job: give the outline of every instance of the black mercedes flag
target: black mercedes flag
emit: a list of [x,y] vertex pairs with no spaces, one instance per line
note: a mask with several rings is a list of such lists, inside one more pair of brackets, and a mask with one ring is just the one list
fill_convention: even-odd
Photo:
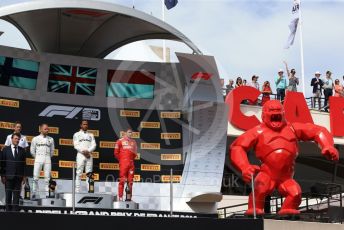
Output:
[[174,7],[178,4],[178,0],[165,0],[165,5],[168,10],[172,9]]

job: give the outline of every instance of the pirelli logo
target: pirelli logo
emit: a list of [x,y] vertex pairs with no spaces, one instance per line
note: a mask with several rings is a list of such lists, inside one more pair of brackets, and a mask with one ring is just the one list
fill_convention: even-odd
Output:
[[149,149],[153,150],[156,149],[160,149],[160,143],[141,143],[140,145],[141,149]]
[[0,99],[0,106],[9,107],[15,108],[19,108],[20,104],[20,102],[15,100]]
[[161,133],[161,139],[177,139],[175,140],[179,139],[177,140],[181,139],[181,134],[179,133]]
[[133,178],[134,182],[139,182],[141,180],[141,176],[137,174],[133,176],[135,177]]
[[73,140],[71,139],[66,139],[60,138],[59,141],[59,145],[68,146],[73,146]]
[[99,159],[99,152],[92,152],[92,157],[95,159]]
[[115,143],[117,142],[109,141],[100,141],[100,148],[110,148],[114,149],[115,147]]
[[[59,134],[59,127],[48,127],[49,133],[52,134]],[[40,128],[38,126],[38,132],[40,132]]]
[[33,166],[34,165],[34,161],[36,161],[32,158],[26,158],[26,165],[29,166]]
[[[59,172],[57,171],[51,171],[51,178],[56,179],[60,178],[59,177]],[[40,178],[44,178],[44,171],[40,171]]]
[[14,123],[9,122],[5,122],[1,121],[0,124],[0,128],[3,129],[8,129],[13,130],[15,125]]
[[31,143],[33,138],[35,137],[33,136],[26,136],[27,140],[27,142]]
[[[141,138],[140,137],[140,132],[132,132],[132,136],[131,137],[135,139]],[[124,138],[124,136],[126,132],[125,131],[121,131],[120,134],[121,139],[123,136]]]
[[[94,179],[95,181],[99,181],[99,174],[98,173],[94,173]],[[81,180],[86,180],[87,176],[86,177],[86,173],[83,173],[81,176]]]
[[54,156],[59,156],[59,150],[58,149],[54,149],[53,157]]
[[143,128],[152,128],[159,129],[160,127],[160,122],[141,122],[140,127]]
[[95,138],[96,137],[99,137],[100,133],[99,130],[88,130],[88,132],[93,134]]
[[161,154],[161,160],[164,161],[180,161],[182,159],[181,154]]
[[[172,177],[172,181],[175,183],[180,183],[182,176],[178,175],[173,175]],[[161,177],[161,181],[164,182],[170,182],[171,180],[171,179],[170,175],[162,175]]]
[[140,111],[126,110],[120,110],[120,116],[123,117],[140,117]]
[[153,164],[141,164],[141,171],[161,171],[161,165]]
[[99,166],[100,169],[103,170],[119,170],[119,164],[117,163],[100,163]]
[[73,168],[73,166],[75,162],[73,161],[66,161],[60,160],[59,163],[59,167],[62,168]]
[[161,112],[160,115],[161,118],[166,118],[177,119],[181,117],[181,113],[179,112]]
[[139,153],[138,152],[135,158],[135,160],[140,160],[141,158],[141,154]]

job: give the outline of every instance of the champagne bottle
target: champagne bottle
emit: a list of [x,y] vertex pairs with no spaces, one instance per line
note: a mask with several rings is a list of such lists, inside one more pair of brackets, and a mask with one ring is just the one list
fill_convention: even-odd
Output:
[[31,192],[29,182],[27,177],[25,181],[24,192],[24,199],[29,200],[30,200],[31,196]]
[[94,175],[91,171],[91,173],[88,173],[88,183],[89,187],[88,189],[88,193],[94,193]]
[[126,183],[126,189],[125,187],[126,197],[126,201],[131,201],[131,191],[129,187],[129,185],[130,184]]

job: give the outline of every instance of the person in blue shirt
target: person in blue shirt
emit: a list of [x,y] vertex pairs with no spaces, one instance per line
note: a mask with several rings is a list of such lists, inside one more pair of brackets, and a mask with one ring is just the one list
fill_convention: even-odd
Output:
[[284,73],[282,69],[281,68],[278,72],[278,76],[275,79],[276,88],[277,94],[277,100],[284,101],[285,94],[285,90],[287,86],[287,84],[285,76],[282,74]]

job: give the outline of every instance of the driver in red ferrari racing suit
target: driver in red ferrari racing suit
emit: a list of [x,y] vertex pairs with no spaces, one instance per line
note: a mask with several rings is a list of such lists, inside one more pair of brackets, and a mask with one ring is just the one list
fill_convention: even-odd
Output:
[[[128,129],[125,134],[123,138],[119,139],[116,143],[114,153],[115,157],[119,162],[119,166],[120,168],[119,173],[120,179],[118,187],[118,199],[119,201],[123,201],[123,195],[124,183],[127,181],[129,188],[130,194],[133,194],[132,193],[132,189],[134,176],[134,172],[135,168],[134,161],[137,155],[137,146],[136,141],[131,138],[132,134],[132,130]],[[131,195],[130,195],[128,199],[130,202],[131,198]]]

